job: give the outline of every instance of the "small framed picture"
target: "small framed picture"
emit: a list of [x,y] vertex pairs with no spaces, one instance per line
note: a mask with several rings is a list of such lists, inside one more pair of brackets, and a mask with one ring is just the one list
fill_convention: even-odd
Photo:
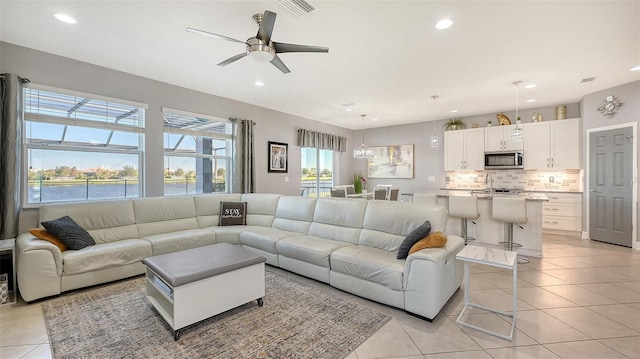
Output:
[[288,173],[288,144],[276,142],[268,141],[268,172],[273,172]]

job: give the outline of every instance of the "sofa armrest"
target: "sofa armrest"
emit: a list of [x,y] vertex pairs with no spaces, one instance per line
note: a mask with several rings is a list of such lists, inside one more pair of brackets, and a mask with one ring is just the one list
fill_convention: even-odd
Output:
[[40,239],[28,233],[18,235],[16,242],[16,251],[17,279],[18,285],[21,295],[25,301],[30,301],[49,296],[60,294],[61,278],[63,270],[62,254],[58,247],[46,241]]
[[464,241],[460,236],[450,235],[445,246],[441,248],[433,248],[421,250],[410,255],[406,260],[404,272],[405,304],[405,310],[429,319],[434,319],[447,301],[460,286],[462,282],[463,273],[461,264],[456,260],[455,256],[464,246]]

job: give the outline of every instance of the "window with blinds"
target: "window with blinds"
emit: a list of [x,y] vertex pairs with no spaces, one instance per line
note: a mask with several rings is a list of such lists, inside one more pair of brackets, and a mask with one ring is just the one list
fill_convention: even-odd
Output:
[[30,85],[24,92],[24,129],[23,134],[26,157],[25,166],[25,204],[32,204],[62,201],[79,201],[117,198],[138,197],[142,194],[143,133],[146,105],[122,100],[35,85]]
[[164,155],[165,167],[164,180],[164,195],[178,195],[221,192],[230,192],[232,124],[225,119],[182,111],[173,109],[163,108],[164,126]]

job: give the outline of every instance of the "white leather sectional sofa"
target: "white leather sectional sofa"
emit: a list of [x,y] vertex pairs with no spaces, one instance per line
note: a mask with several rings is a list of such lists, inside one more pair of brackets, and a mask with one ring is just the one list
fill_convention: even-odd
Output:
[[[397,250],[405,236],[428,219],[433,231],[444,230],[448,215],[444,207],[392,201],[332,198],[314,198],[255,193],[251,194],[218,194],[175,197],[162,197],[83,203],[45,205],[40,208],[40,222],[68,215],[91,234],[97,244],[80,250],[60,251],[55,245],[26,233],[17,238],[17,274],[20,293],[27,302],[70,290],[142,274],[145,270],[141,260],[149,256],[224,242],[243,246],[266,257],[267,263],[329,284],[342,290],[419,315],[432,320],[461,284],[463,273],[455,255],[464,245],[462,238],[450,235],[445,247],[425,249],[412,254],[405,260],[396,260]],[[220,201],[247,201],[247,226],[218,226]]]

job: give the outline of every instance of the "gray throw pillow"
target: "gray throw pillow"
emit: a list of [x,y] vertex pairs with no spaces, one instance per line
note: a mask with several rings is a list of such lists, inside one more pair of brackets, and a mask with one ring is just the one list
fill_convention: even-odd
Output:
[[221,201],[220,205],[219,226],[246,225],[247,202],[227,202]]
[[90,234],[76,223],[73,219],[68,216],[64,216],[55,220],[41,222],[42,226],[51,234],[62,242],[68,249],[77,250],[90,246],[95,245],[95,241]]
[[420,240],[428,235],[431,229],[431,225],[429,221],[427,221],[412,231],[403,241],[400,246],[398,250],[397,259],[406,259],[412,246]]

